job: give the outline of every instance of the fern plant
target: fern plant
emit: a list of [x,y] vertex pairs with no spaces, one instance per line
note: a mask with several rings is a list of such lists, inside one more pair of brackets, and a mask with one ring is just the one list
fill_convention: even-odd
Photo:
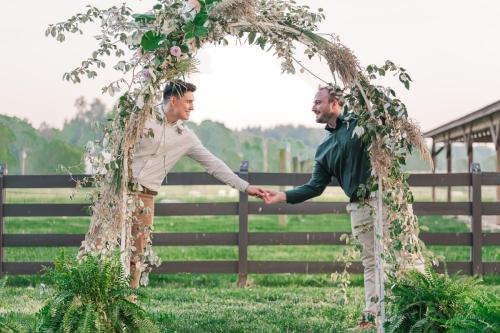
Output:
[[449,333],[467,333],[471,332],[492,333],[500,333],[500,297],[495,294],[484,294],[484,293],[472,299],[468,303],[464,311],[460,315],[453,318],[446,323]]
[[386,299],[389,317],[386,323],[387,333],[407,333],[476,332],[492,333],[498,331],[495,325],[498,325],[498,304],[498,297],[494,296],[487,297],[479,294],[477,287],[478,281],[472,278],[451,278],[447,275],[439,275],[429,268],[423,273],[412,271],[392,282],[391,292]]
[[9,321],[2,316],[0,316],[0,333],[21,333],[20,329],[14,325],[9,322]]
[[159,331],[146,312],[139,306],[127,299],[139,291],[129,287],[128,280],[125,276],[118,257],[110,257],[86,255],[79,263],[68,259],[62,254],[55,262],[55,268],[48,270],[47,274],[52,282],[54,292],[37,315],[38,320],[37,327],[37,332],[42,333],[90,332],[94,333],[99,332],[113,333],[123,332],[146,333]]

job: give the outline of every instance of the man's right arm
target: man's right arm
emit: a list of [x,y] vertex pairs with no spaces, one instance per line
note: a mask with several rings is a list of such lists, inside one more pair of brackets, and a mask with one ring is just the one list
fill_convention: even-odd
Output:
[[274,203],[285,202],[293,204],[303,202],[307,200],[321,195],[330,182],[332,177],[319,162],[315,162],[311,178],[308,183],[305,184],[285,192],[268,191],[269,195],[268,199],[264,201],[270,204]]
[[307,200],[318,196],[322,194],[330,182],[332,177],[330,173],[326,171],[324,167],[319,163],[315,161],[312,175],[308,183],[305,184],[285,192],[286,198],[286,202],[293,204],[303,202]]

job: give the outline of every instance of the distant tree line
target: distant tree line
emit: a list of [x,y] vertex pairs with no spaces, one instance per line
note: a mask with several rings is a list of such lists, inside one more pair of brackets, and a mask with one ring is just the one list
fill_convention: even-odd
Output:
[[[83,98],[78,98],[75,103],[77,114],[71,119],[66,121],[60,131],[43,122],[37,130],[26,120],[0,114],[0,163],[7,163],[10,174],[51,174],[82,173],[86,172],[85,155],[85,147],[88,141],[102,141],[102,132],[99,125],[104,123],[109,115],[106,107],[98,98],[89,103]],[[288,147],[290,151],[289,158],[296,157],[310,168],[316,147],[323,139],[326,133],[323,129],[302,126],[282,125],[271,128],[251,127],[240,130],[231,130],[219,122],[206,120],[198,124],[189,121],[188,126],[195,131],[207,148],[224,161],[234,170],[238,170],[241,160],[250,160],[250,171],[260,171],[279,172],[279,150]],[[482,164],[482,170],[494,172],[496,159],[493,149],[485,145],[474,148],[474,159]],[[464,147],[453,146],[453,171],[467,171],[467,159]],[[430,171],[425,163],[414,154],[407,160],[407,170],[412,171]],[[201,167],[188,158],[184,158],[175,166],[174,171],[202,171]],[[437,159],[437,171],[444,171],[445,162],[443,153]]]

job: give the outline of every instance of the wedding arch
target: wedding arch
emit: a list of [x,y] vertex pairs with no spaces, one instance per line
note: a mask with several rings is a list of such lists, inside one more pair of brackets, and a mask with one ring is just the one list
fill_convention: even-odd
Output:
[[[145,121],[150,117],[154,117],[161,102],[161,87],[164,83],[184,78],[195,72],[198,62],[195,52],[206,44],[228,45],[227,37],[233,37],[246,44],[259,45],[263,50],[272,51],[280,59],[282,72],[295,73],[297,67],[319,78],[295,58],[295,43],[303,44],[308,58],[318,57],[326,60],[331,74],[331,82],[324,82],[343,104],[344,112],[355,115],[359,120],[355,133],[367,143],[371,160],[372,174],[368,183],[358,191],[379,192],[376,223],[379,297],[383,296],[383,262],[391,263],[389,271],[395,274],[406,264],[400,260],[395,260],[396,252],[405,251],[411,255],[404,258],[410,262],[425,249],[418,237],[418,223],[409,205],[413,200],[403,168],[407,155],[416,147],[427,161],[431,160],[419,129],[408,117],[407,108],[392,88],[374,84],[374,80],[389,74],[395,75],[408,90],[412,79],[404,69],[389,61],[382,65],[362,67],[352,51],[333,34],[318,33],[318,24],[326,18],[322,10],[313,11],[307,6],[297,5],[295,1],[277,0],[156,0],[152,10],[146,13],[135,13],[125,5],[102,10],[89,5],[84,13],[77,14],[66,21],[48,26],[46,34],[63,42],[67,33],[83,33],[80,26],[89,22],[99,22],[101,32],[96,37],[98,48],[76,68],[62,76],[65,80],[78,83],[85,77],[95,78],[98,70],[106,66],[104,58],[111,55],[120,58],[130,57],[114,64],[114,69],[123,73],[123,77],[103,88],[103,93],[119,96],[113,115],[104,130],[105,139],[97,144],[88,143],[87,149],[94,169],[99,171],[89,179],[95,187],[91,194],[92,209],[91,230],[87,235],[84,244],[86,252],[106,254],[120,247],[122,262],[128,274],[132,242],[131,237],[132,213],[140,203],[129,189],[133,186],[131,168],[135,143],[146,132]],[[149,243],[145,251],[146,261],[141,268],[146,278],[151,266],[159,262]],[[389,237],[382,238],[382,217],[389,219],[391,225]]]

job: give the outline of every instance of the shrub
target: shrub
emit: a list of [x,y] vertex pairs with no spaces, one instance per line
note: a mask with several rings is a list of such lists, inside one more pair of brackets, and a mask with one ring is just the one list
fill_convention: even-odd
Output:
[[499,296],[482,294],[477,287],[479,280],[467,277],[453,278],[435,273],[432,269],[427,269],[424,274],[414,271],[409,272],[401,278],[391,281],[391,291],[386,298],[388,313],[388,319],[386,323],[387,332],[394,333],[430,332],[434,333],[449,332],[478,332],[489,333],[498,332],[499,314]]
[[54,292],[38,314],[37,332],[41,333],[70,332],[104,332],[108,333],[129,332],[139,333],[144,332],[158,332],[158,329],[143,309],[127,299],[138,292],[130,287],[118,257],[107,258],[98,256],[87,255],[79,262],[68,260],[63,254],[55,263],[55,269],[49,270],[47,274],[52,282]]

